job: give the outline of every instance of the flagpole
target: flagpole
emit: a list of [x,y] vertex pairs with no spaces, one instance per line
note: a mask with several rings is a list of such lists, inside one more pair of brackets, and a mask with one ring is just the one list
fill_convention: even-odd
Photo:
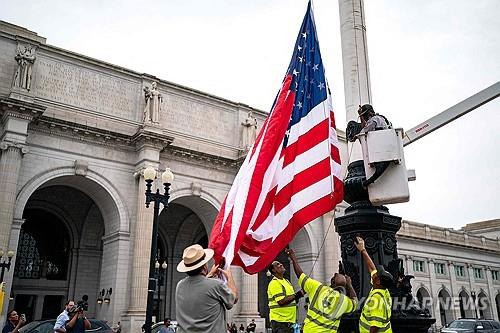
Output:
[[[339,12],[341,37],[344,83],[345,104],[346,112],[346,122],[353,121],[358,121],[358,116],[357,112],[359,105],[367,104],[371,104],[372,97],[371,92],[367,45],[366,28],[364,17],[364,5],[363,0],[339,0]],[[348,142],[348,151],[352,150],[351,159],[353,161],[362,160],[361,145],[357,142],[352,143]]]

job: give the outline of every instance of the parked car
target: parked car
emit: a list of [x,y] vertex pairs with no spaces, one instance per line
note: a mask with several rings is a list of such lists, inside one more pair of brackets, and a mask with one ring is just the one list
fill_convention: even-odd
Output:
[[453,321],[448,325],[441,330],[442,333],[500,333],[500,323],[496,321],[492,320],[482,319],[459,319]]
[[[54,333],[55,318],[51,320],[43,320],[35,321],[31,322],[20,328],[19,333]],[[91,329],[85,331],[91,333],[114,333],[108,324],[103,321],[95,319],[89,319],[91,325]]]
[[[163,326],[164,324],[163,322],[159,322],[154,324],[153,323],[151,333],[158,333]],[[171,321],[171,326],[175,329],[173,330],[177,331],[177,321]]]

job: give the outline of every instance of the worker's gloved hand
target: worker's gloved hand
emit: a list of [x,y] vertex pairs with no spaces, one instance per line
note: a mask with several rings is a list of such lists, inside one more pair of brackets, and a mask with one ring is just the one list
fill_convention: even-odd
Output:
[[295,294],[295,300],[296,302],[301,298],[303,297],[305,293],[304,292],[302,289],[298,291]]

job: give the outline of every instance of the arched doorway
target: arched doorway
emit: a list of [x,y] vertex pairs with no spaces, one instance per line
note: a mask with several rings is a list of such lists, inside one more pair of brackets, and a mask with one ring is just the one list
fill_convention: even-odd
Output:
[[500,293],[496,295],[495,299],[497,311],[497,318],[495,319],[500,320]]
[[441,325],[444,326],[449,323],[454,319],[452,308],[453,304],[451,297],[449,293],[446,289],[441,289],[441,290],[438,295],[439,302],[439,306]]
[[418,301],[420,305],[423,309],[428,309],[430,314],[431,312],[432,314],[432,300],[428,292],[424,287],[420,287],[417,291],[416,296]]
[[165,273],[165,279],[160,296],[160,320],[168,317],[175,318],[175,289],[178,282],[187,275],[177,272],[176,268],[182,257],[183,250],[188,246],[194,244],[199,244],[205,248],[208,246],[208,236],[211,230],[212,224],[217,214],[216,208],[206,201],[199,197],[190,196],[178,198],[169,203],[168,209],[161,212],[159,218],[159,231],[160,237],[159,248],[163,247],[163,254],[160,254],[167,260],[167,267]]
[[[84,294],[95,300],[94,296],[99,287],[102,251],[102,237],[104,233],[104,225],[103,218],[96,204],[88,195],[70,186],[58,185],[48,185],[38,189],[29,197],[23,212],[23,222],[19,235],[12,292],[14,296],[14,307],[19,311],[25,313],[29,321],[38,319],[55,318],[60,313],[65,301],[70,298],[80,300]],[[95,302],[89,302],[88,316],[96,316]]]
[[465,290],[462,290],[459,294],[459,302],[460,314],[461,318],[475,318],[474,309],[474,303],[472,299]]

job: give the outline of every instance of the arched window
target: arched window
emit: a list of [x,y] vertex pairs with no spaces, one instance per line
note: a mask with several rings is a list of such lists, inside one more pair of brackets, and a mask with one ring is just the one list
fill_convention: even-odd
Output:
[[69,235],[65,226],[56,216],[48,212],[38,209],[30,209],[25,211],[24,217],[25,221],[21,228],[18,247],[16,264],[14,272],[14,276],[22,279],[39,279],[44,278],[50,280],[65,280],[67,277],[68,264],[70,252],[69,243]]

